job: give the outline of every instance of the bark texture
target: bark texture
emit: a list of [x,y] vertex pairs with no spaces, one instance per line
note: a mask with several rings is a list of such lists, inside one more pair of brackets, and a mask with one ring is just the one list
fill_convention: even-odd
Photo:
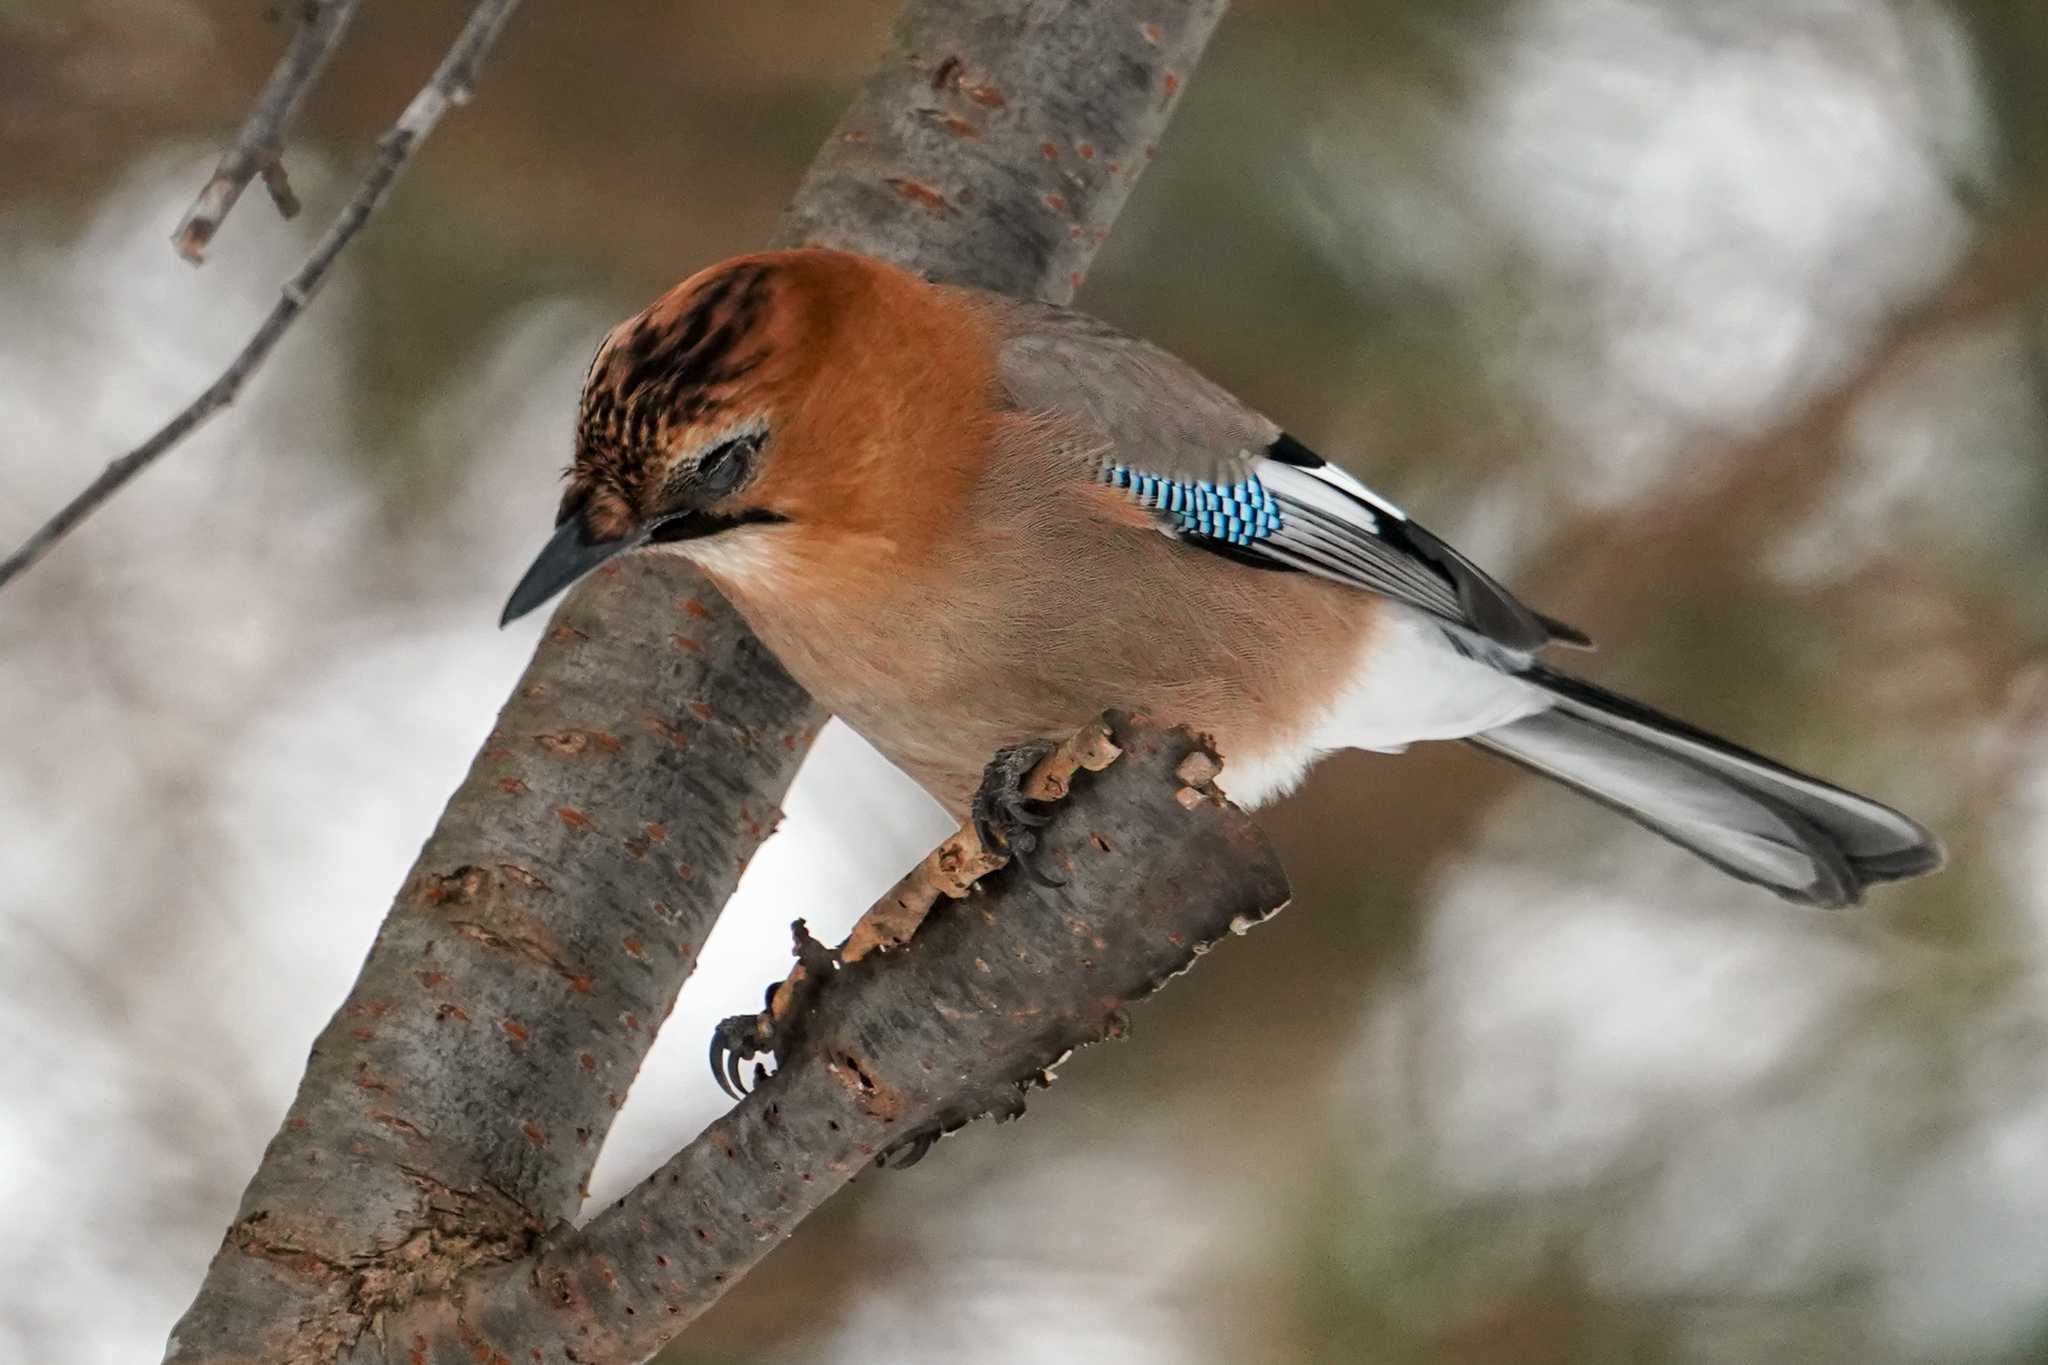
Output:
[[954,3],[924,0],[907,8],[885,57],[816,160],[779,233],[784,242],[832,246],[886,258],[940,280],[1065,303],[1071,298],[1137,179],[1153,156],[1173,106],[1225,6],[1225,1],[1037,0],[1033,3]]
[[1045,833],[1038,860],[1066,882],[1051,889],[1009,867],[987,875],[967,900],[941,900],[905,946],[861,958],[825,980],[789,1062],[741,1104],[585,1228],[550,1236],[531,1261],[479,1270],[448,1295],[421,1301],[361,1340],[352,1360],[428,1365],[504,1360],[593,1365],[646,1359],[715,1301],[825,1200],[888,1148],[922,1144],[987,1112],[1012,1117],[1067,1051],[1122,1031],[1127,1006],[1150,995],[1219,939],[1272,915],[1288,900],[1284,873],[1253,821],[1214,792],[1214,759],[1193,736],[1139,719],[1112,716],[1109,735],[1122,754],[1100,772],[1079,772]]
[[[775,824],[782,795],[823,718],[714,592],[677,559],[620,562],[570,595],[404,885],[347,1000],[317,1042],[303,1083],[166,1355],[169,1362],[330,1361],[399,1347],[381,1324],[480,1268],[529,1256],[544,1230],[573,1215],[612,1118],[748,857]],[[942,278],[1058,299],[1069,296],[1162,130],[1176,94],[1223,8],[1222,0],[1161,0],[1156,4],[915,0],[898,26],[893,46],[802,184],[781,240],[824,242],[887,257]],[[816,1075],[783,1083],[780,1108],[793,1106],[802,1083],[830,1093]],[[804,1162],[851,1161],[859,1150],[826,1144]],[[771,1128],[774,1100],[755,1100],[742,1112]],[[896,1008],[929,1011],[913,989]],[[920,1098],[895,1117],[899,1125],[924,1112]]]

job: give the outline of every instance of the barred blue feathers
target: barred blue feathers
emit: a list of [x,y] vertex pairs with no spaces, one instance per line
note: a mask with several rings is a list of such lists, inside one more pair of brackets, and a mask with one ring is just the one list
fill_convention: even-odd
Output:
[[1202,480],[1175,480],[1135,471],[1119,464],[1106,466],[1103,477],[1111,486],[1126,489],[1140,504],[1166,513],[1179,531],[1247,547],[1278,532],[1284,523],[1274,500],[1255,476],[1235,484],[1220,484]]

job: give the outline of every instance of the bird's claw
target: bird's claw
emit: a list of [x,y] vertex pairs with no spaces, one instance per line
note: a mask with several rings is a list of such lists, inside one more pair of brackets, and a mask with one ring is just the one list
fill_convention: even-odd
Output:
[[937,1128],[930,1128],[910,1136],[880,1152],[875,1160],[875,1165],[882,1169],[905,1170],[921,1161],[936,1143],[941,1135]]
[[1041,809],[1041,803],[1024,794],[1023,781],[1035,767],[1056,749],[1054,742],[1033,739],[999,750],[985,769],[971,806],[971,823],[984,849],[1004,854],[1030,879],[1049,888],[1066,884],[1040,870],[1031,860],[1040,843],[1036,831],[1049,823],[1052,817]]
[[757,1057],[772,1057],[778,1066],[793,1053],[799,1041],[805,1019],[819,991],[839,965],[838,954],[811,936],[802,918],[791,924],[797,966],[786,980],[769,986],[762,1011],[757,1014],[729,1016],[714,1027],[709,1046],[709,1063],[717,1084],[731,1099],[740,1100],[767,1074],[767,1067],[756,1063],[750,1085],[745,1065]]
[[[728,1017],[715,1026],[709,1045],[709,1061],[715,1080],[728,1097],[736,1101],[744,1098],[750,1088],[745,1073],[746,1063],[756,1057],[773,1052],[772,1026],[766,1013],[750,1015],[743,1014]],[[755,1069],[757,1081],[764,1068],[757,1063]]]

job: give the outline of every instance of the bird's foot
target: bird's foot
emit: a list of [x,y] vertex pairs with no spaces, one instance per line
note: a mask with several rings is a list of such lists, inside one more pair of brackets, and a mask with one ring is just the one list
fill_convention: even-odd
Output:
[[985,850],[1009,857],[1030,879],[1048,887],[1065,884],[1036,868],[1030,859],[1039,846],[1037,830],[1050,822],[1051,817],[1043,811],[1044,803],[1026,795],[1022,786],[1028,774],[1059,747],[1053,742],[1037,738],[1001,749],[987,766],[971,806],[971,823]]
[[709,1047],[709,1061],[716,1081],[729,1097],[741,1100],[767,1073],[767,1068],[756,1061],[751,1079],[747,1076],[747,1063],[759,1057],[771,1057],[779,1069],[800,1043],[804,1024],[821,988],[839,966],[839,954],[811,936],[803,919],[798,919],[791,925],[797,962],[787,978],[770,986],[760,1014],[730,1016],[714,1027]]

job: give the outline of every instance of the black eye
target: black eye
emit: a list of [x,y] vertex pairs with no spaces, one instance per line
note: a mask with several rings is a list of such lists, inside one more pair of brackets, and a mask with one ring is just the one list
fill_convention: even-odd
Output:
[[747,475],[754,455],[759,449],[761,438],[758,434],[747,434],[725,441],[706,454],[698,463],[695,481],[708,497],[723,497],[737,488]]

